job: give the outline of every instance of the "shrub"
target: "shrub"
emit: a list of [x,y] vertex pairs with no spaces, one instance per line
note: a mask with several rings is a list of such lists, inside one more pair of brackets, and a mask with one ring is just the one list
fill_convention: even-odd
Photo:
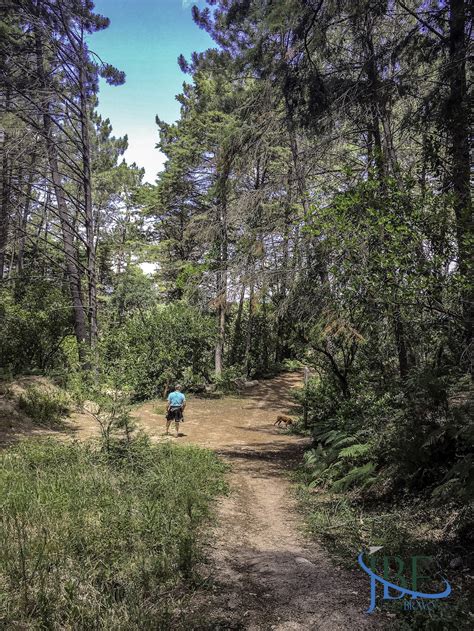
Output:
[[223,369],[220,375],[213,375],[213,382],[215,385],[217,390],[224,393],[230,393],[238,391],[238,385],[239,381],[245,381],[245,378],[242,374],[242,370],[238,367],[229,367]]
[[304,368],[304,365],[300,360],[296,359],[284,359],[281,366],[283,370],[290,372],[293,372],[298,371]]
[[70,410],[70,400],[66,393],[56,389],[50,388],[41,388],[33,386],[29,386],[24,393],[21,394],[18,401],[19,408],[23,410],[32,420],[40,424],[51,426],[59,425],[64,417],[67,416]]
[[32,284],[20,280],[16,286],[15,294],[0,288],[0,347],[1,369],[16,374],[38,369],[42,370],[54,368],[63,364],[64,359],[61,348],[62,340],[71,330],[71,310],[68,295],[65,288],[46,280],[37,280]]
[[105,364],[113,364],[122,376],[124,382],[133,390],[136,399],[150,398],[163,393],[164,389],[177,381],[182,381],[187,371],[194,375],[206,375],[212,362],[212,356],[215,325],[214,320],[203,315],[196,309],[183,303],[174,303],[169,305],[159,305],[139,315],[134,315],[121,327],[111,331],[103,343],[102,351]]
[[174,590],[184,578],[189,578],[201,551],[198,534],[204,521],[210,517],[212,498],[224,491],[223,466],[210,451],[192,446],[153,445],[142,437],[132,443],[133,458],[123,458],[120,452],[101,452],[89,444],[62,443],[52,440],[28,440],[2,453],[0,473],[1,544],[0,578],[3,594],[3,623],[6,628],[117,629],[129,630],[179,628],[170,620]]
[[196,374],[193,372],[191,367],[186,367],[183,371],[182,380],[181,378],[182,385],[186,391],[191,392],[204,392],[206,384],[206,379],[202,373],[198,373]]

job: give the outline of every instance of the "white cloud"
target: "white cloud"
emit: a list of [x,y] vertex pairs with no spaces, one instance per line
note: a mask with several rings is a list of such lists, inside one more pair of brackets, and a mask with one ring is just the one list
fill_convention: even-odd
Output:
[[148,262],[144,262],[140,264],[140,267],[145,274],[147,275],[151,275],[156,272],[158,268],[158,264],[156,263]]
[[129,145],[124,157],[128,164],[135,162],[137,166],[145,169],[144,181],[150,183],[155,183],[157,173],[162,170],[166,159],[164,154],[155,148],[155,141],[151,134],[136,134],[132,132],[129,136]]

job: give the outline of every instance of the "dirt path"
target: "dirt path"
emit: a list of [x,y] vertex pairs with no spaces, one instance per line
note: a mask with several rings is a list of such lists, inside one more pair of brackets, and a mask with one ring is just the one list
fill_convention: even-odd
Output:
[[[194,443],[214,449],[232,465],[229,480],[231,493],[219,503],[219,520],[211,539],[209,554],[210,566],[203,568],[203,573],[210,576],[209,589],[197,591],[191,603],[191,613],[196,621],[195,629],[219,630],[244,629],[249,631],[334,630],[383,628],[380,619],[364,613],[369,601],[369,582],[355,566],[352,572],[338,568],[321,547],[304,536],[302,519],[297,510],[286,472],[300,460],[308,439],[286,434],[272,425],[278,413],[292,413],[291,389],[301,385],[301,374],[291,373],[260,383],[243,396],[218,399],[190,398],[182,429],[184,435],[177,439],[164,436],[164,403],[151,401],[133,409],[138,424],[156,441],[168,440]],[[78,438],[86,438],[99,434],[96,422],[86,415],[75,415],[68,435]]]
[[[354,573],[336,567],[320,546],[305,539],[285,471],[298,461],[307,439],[285,434],[274,427],[273,423],[278,413],[292,412],[291,389],[300,386],[301,376],[293,372],[262,383],[243,397],[214,400],[190,400],[182,429],[185,436],[176,440],[195,443],[214,449],[231,463],[230,483],[231,494],[220,502],[219,519],[210,550],[211,566],[205,571],[212,576],[213,588],[195,598],[196,613],[210,619],[208,629],[246,629],[250,631],[273,629],[280,631],[299,630],[373,629],[382,627],[379,621],[364,613],[369,597],[369,582],[354,569]],[[151,435],[162,440],[163,425],[157,425],[154,403],[147,403],[135,412],[138,421]]]

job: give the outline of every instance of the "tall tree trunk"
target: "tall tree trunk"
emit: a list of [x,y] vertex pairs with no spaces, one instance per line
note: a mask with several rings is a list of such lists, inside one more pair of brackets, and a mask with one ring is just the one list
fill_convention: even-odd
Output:
[[217,275],[217,337],[215,349],[215,371],[216,375],[222,374],[224,353],[225,341],[226,312],[227,308],[227,238],[226,215],[226,210],[220,212],[221,225],[220,226],[221,230],[220,255],[220,266]]
[[292,187],[291,183],[293,171],[291,163],[288,170],[287,185],[287,202],[285,208],[284,221],[283,242],[282,273],[278,290],[278,302],[276,307],[277,317],[275,352],[274,356],[276,364],[280,362],[285,358],[286,345],[285,342],[287,325],[285,315],[279,309],[280,304],[287,297],[288,285],[289,243],[289,237],[291,225],[292,191]]
[[269,346],[268,331],[267,327],[268,323],[268,313],[266,297],[266,288],[264,285],[262,292],[262,328],[263,326],[262,335],[262,359],[263,369],[265,373],[268,372],[269,366]]
[[253,328],[254,297],[255,282],[253,270],[252,271],[249,292],[249,301],[248,318],[246,336],[245,350],[244,359],[244,368],[245,374],[248,378],[250,375],[250,356]]
[[238,348],[240,341],[242,329],[242,320],[243,308],[245,297],[246,284],[245,281],[242,284],[239,300],[238,310],[235,323],[233,340],[232,345],[230,356],[230,363],[231,365],[235,364],[238,358]]
[[0,212],[0,279],[4,277],[6,250],[8,241],[9,219],[10,193],[10,174],[9,163],[6,151],[4,149],[2,159],[2,176],[1,180],[2,184],[1,205]]
[[381,133],[380,129],[379,82],[371,25],[366,24],[367,29],[365,40],[365,62],[368,85],[370,120],[370,136],[372,140],[371,149],[378,177],[383,185],[384,184],[385,172],[385,166]]
[[463,278],[462,303],[465,337],[465,343],[467,350],[463,358],[468,369],[472,371],[472,343],[474,312],[474,287],[472,253],[472,245],[474,241],[470,183],[469,129],[470,121],[466,76],[467,43],[465,34],[466,20],[466,3],[462,0],[449,0],[449,59],[450,93],[449,108],[450,116],[449,123],[452,145],[452,187],[454,195],[454,208],[455,214],[459,272]]
[[84,208],[86,235],[88,286],[88,308],[89,330],[89,345],[94,348],[97,338],[97,298],[96,275],[96,257],[94,239],[94,222],[92,202],[92,185],[90,152],[89,119],[87,91],[87,81],[86,72],[87,60],[85,56],[84,42],[83,41],[80,52],[81,56],[79,63],[80,107],[83,171],[82,175],[84,194]]
[[[11,173],[10,162],[8,156],[8,134],[3,130],[2,147],[2,153],[1,196],[0,219],[0,281],[4,275],[6,250],[8,239],[10,200],[10,193]],[[10,90],[7,88],[4,99],[4,111],[8,112],[10,100]]]
[[[373,39],[373,25],[368,22],[370,18],[366,16],[366,28],[364,41],[365,55],[365,66],[368,85],[370,120],[370,133],[373,143],[372,151],[374,160],[376,177],[379,182],[379,203],[382,208],[387,189],[386,179],[391,167],[393,173],[397,173],[397,162],[388,118],[383,101]],[[391,322],[396,344],[400,375],[403,380],[407,376],[409,368],[409,361],[405,333],[405,329],[399,305],[395,305],[394,309],[389,308],[388,316]],[[382,226],[380,232],[381,247],[384,248],[385,236]],[[386,149],[384,153],[384,144]],[[382,136],[383,129],[384,139]]]
[[230,173],[230,156],[226,152],[223,157],[221,174],[217,186],[218,190],[217,221],[218,224],[217,245],[219,253],[218,260],[217,283],[217,336],[215,348],[215,372],[217,376],[222,373],[224,358],[227,305],[228,261],[228,238],[227,195],[228,181]]
[[26,234],[30,209],[36,159],[36,153],[32,157],[30,169],[26,183],[23,208],[19,221],[19,231],[18,248],[16,266],[18,276],[22,275],[26,238]]
[[82,297],[81,286],[81,277],[76,248],[74,242],[74,233],[72,223],[72,218],[69,212],[58,161],[56,145],[53,137],[51,123],[51,110],[49,93],[44,66],[42,41],[40,33],[36,29],[35,34],[37,72],[44,98],[42,103],[43,123],[43,132],[45,140],[47,156],[52,178],[53,187],[56,199],[63,237],[63,248],[65,255],[66,269],[72,302],[74,329],[78,345],[79,358],[82,365],[87,367],[86,349],[88,344],[87,320]]

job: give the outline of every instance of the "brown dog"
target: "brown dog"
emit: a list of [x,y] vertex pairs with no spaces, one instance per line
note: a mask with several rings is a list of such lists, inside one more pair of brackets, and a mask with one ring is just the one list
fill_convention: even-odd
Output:
[[294,422],[292,418],[286,415],[278,415],[277,419],[274,424],[279,426],[283,423],[287,427],[294,424]]

